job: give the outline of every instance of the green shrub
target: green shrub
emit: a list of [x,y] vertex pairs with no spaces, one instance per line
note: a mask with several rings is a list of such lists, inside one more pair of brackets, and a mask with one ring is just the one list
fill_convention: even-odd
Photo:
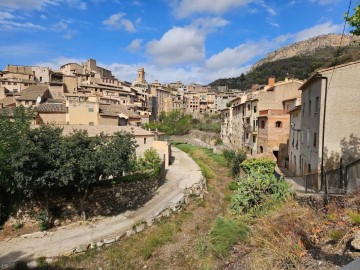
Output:
[[274,172],[275,167],[276,163],[272,160],[268,158],[261,158],[259,159],[250,159],[246,160],[240,164],[241,169],[243,169],[246,174],[250,174],[253,172],[257,172],[265,174],[273,174]]
[[234,181],[235,182],[231,182],[228,187],[229,189],[233,191],[237,189],[238,187],[238,182]]
[[218,137],[215,141],[215,145],[217,146],[218,145],[222,145],[223,143],[221,139],[219,138]]
[[161,163],[162,161],[158,154],[154,148],[150,148],[145,151],[143,157],[138,159],[138,166],[141,172],[144,172],[151,171],[153,175],[158,175],[161,171]]
[[23,223],[22,223],[18,220],[17,220],[14,226],[16,230],[17,228],[17,230],[23,227]]
[[227,163],[227,166],[230,167],[231,173],[233,177],[237,176],[239,174],[240,170],[240,164],[246,160],[246,152],[241,150],[236,152],[233,150],[224,150],[223,153],[223,155]]
[[353,212],[349,212],[348,214],[354,224],[359,225],[360,223],[360,214],[358,213]]
[[38,223],[38,228],[39,226],[40,231],[46,231],[44,230],[48,229],[48,220],[47,215],[45,211],[40,212],[37,216],[36,219]]
[[250,174],[238,179],[237,188],[234,192],[231,201],[231,209],[235,212],[239,214],[243,214],[248,213],[257,215],[260,211],[264,210],[266,206],[273,203],[278,202],[284,201],[288,195],[288,184],[282,179],[278,180],[273,174],[265,174],[261,172],[253,172]]
[[219,217],[215,220],[215,224],[210,234],[210,242],[214,251],[219,255],[223,256],[227,255],[234,244],[240,240],[243,241],[247,239],[249,234],[249,228],[244,224],[231,219],[226,219]]
[[336,229],[331,231],[330,231],[329,235],[330,239],[336,242],[337,242],[344,236],[344,232],[341,230]]

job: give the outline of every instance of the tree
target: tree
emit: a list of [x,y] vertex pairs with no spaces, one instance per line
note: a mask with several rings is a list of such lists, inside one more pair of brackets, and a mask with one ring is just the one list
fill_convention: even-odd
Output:
[[86,219],[86,213],[84,205],[87,197],[90,185],[99,182],[101,176],[104,172],[104,166],[102,162],[102,147],[104,139],[101,135],[94,138],[89,137],[86,131],[77,130],[63,139],[61,150],[61,157],[60,162],[62,165],[59,171],[59,178],[64,183],[74,188],[78,194],[80,207],[80,214],[83,219]]
[[30,128],[31,121],[33,117],[33,109],[20,106],[15,108],[11,111],[5,109],[1,111],[0,116],[0,223],[6,220],[7,216],[11,210],[12,206],[15,202],[14,198],[18,197],[16,191],[16,185],[14,185],[11,162],[13,155],[17,152],[20,147],[20,143],[26,136]]
[[150,174],[155,175],[159,175],[159,174],[161,171],[161,161],[162,161],[158,154],[154,148],[150,148],[145,151],[143,157],[139,159],[138,164],[140,168],[141,172],[150,172]]
[[38,128],[32,129],[28,132],[27,136],[20,142],[20,149],[12,156],[12,165],[14,181],[18,189],[22,191],[24,195],[30,198],[40,197],[44,196],[45,200],[45,207],[46,221],[48,221],[50,217],[49,208],[49,201],[52,190],[60,187],[64,185],[64,182],[59,181],[58,172],[61,165],[60,160],[60,152],[62,128],[44,125]]
[[121,178],[125,173],[131,172],[134,168],[136,163],[136,159],[135,152],[137,145],[134,135],[128,132],[121,131],[113,134],[113,136],[102,149],[102,160],[104,163],[104,176],[107,177]]
[[345,15],[345,18],[349,25],[354,28],[354,29],[349,32],[357,36],[360,36],[360,4],[356,4],[358,5],[354,8],[354,13],[352,16],[348,16],[348,14]]

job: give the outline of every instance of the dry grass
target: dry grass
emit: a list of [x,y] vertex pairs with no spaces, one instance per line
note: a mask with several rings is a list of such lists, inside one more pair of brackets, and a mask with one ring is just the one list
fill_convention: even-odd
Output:
[[314,212],[307,208],[301,207],[295,202],[289,201],[284,204],[267,215],[257,220],[251,230],[251,236],[250,241],[253,249],[249,258],[249,265],[250,269],[289,269],[296,268],[305,249],[303,242],[304,241],[302,232],[310,228],[309,220],[314,220],[315,218]]

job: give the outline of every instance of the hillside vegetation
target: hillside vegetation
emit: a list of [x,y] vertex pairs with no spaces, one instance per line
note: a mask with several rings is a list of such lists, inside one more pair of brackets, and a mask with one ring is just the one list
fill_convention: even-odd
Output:
[[306,79],[316,70],[320,68],[324,68],[359,60],[360,60],[360,45],[356,43],[353,45],[344,46],[339,50],[335,47],[323,47],[307,53],[283,59],[265,63],[253,69],[246,74],[242,74],[238,77],[225,79],[219,79],[210,84],[212,86],[221,86],[225,85],[229,87],[229,89],[240,89],[245,90],[250,88],[254,84],[266,84],[269,76],[275,76],[276,80],[283,80],[287,75],[301,80]]

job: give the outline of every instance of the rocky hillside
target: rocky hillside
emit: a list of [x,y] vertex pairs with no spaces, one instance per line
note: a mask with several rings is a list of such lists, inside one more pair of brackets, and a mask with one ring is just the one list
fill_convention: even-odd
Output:
[[340,49],[338,47],[341,35],[322,35],[305,41],[292,44],[271,53],[263,59],[256,63],[247,74],[241,74],[239,77],[223,79],[219,79],[210,84],[213,86],[227,85],[230,89],[249,89],[254,84],[266,84],[268,76],[275,76],[277,80],[283,80],[288,74],[293,77],[300,79],[307,79],[316,69],[328,67],[353,61],[360,60],[360,37],[348,36],[343,37],[342,45]]
[[328,35],[322,35],[303,41],[292,44],[270,53],[264,58],[254,64],[250,71],[251,71],[262,65],[266,63],[271,62],[278,60],[290,58],[295,56],[312,54],[316,50],[321,48],[330,47],[338,47],[341,42],[341,46],[344,47],[352,45],[358,41],[360,41],[360,37],[352,36],[348,35],[343,37],[341,41],[341,36],[336,34],[330,34]]

